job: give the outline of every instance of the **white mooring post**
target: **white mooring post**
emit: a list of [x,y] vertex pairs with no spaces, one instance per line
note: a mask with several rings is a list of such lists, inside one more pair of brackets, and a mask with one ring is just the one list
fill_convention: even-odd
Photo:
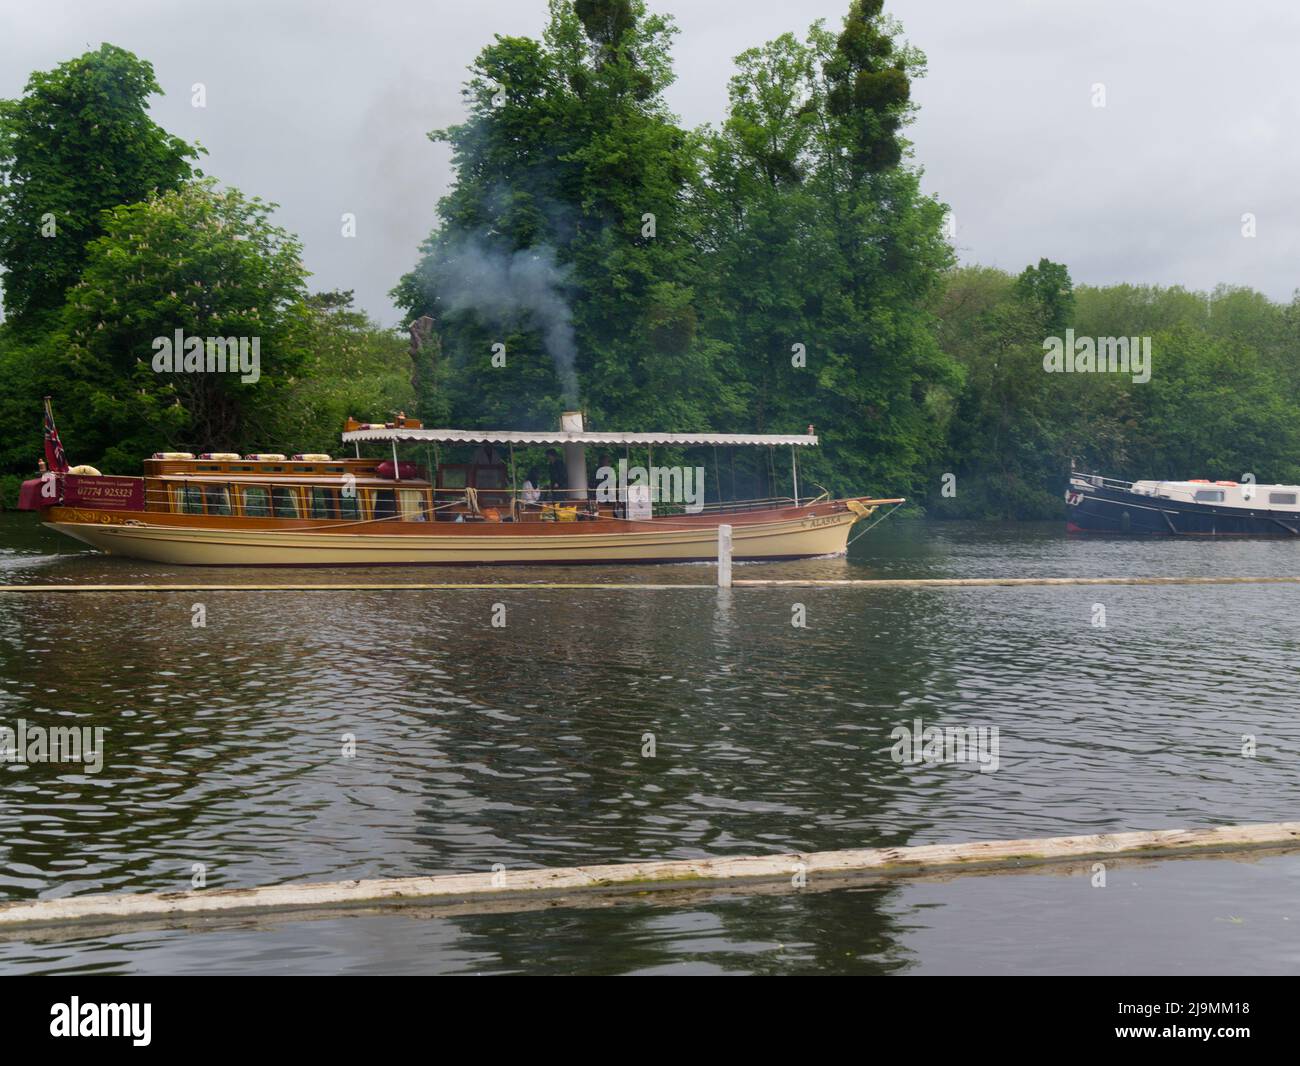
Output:
[[723,524],[718,527],[718,566],[717,583],[719,588],[732,588],[732,526],[728,524]]

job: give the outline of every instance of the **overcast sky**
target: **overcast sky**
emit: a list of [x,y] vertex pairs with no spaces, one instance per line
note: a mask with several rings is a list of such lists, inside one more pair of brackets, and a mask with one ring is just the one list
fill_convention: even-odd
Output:
[[[954,208],[961,259],[1016,271],[1043,255],[1068,265],[1076,282],[1249,285],[1285,301],[1300,282],[1299,6],[1292,0],[1248,0],[1232,5],[1195,0],[894,0],[888,4],[910,42],[928,54],[929,74],[914,90],[921,114],[910,132],[928,189]],[[302,237],[313,289],[354,288],[362,305],[386,325],[399,320],[385,293],[412,264],[450,177],[447,150],[424,136],[464,116],[459,90],[466,68],[493,33],[537,35],[545,21],[545,0],[41,0],[0,0],[0,97],[19,96],[27,77],[108,40],[152,61],[166,97],[154,100],[153,117],[166,128],[209,149],[202,167],[223,181],[280,204],[279,222]],[[670,104],[688,127],[722,119],[734,54],[821,17],[838,28],[849,0],[652,0],[652,9],[673,12],[680,26]],[[358,216],[354,240],[339,235],[343,212]],[[193,83],[206,84],[207,108],[191,107]],[[1257,237],[1242,237],[1242,215],[1255,215]],[[1105,86],[1105,107],[1094,106],[1096,84]]]

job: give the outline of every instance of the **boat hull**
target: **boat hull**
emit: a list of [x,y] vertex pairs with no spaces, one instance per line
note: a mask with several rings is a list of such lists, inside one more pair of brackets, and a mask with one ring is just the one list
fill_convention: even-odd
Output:
[[[626,531],[586,530],[587,523],[547,524],[540,532],[520,531],[518,526],[474,527],[443,531],[390,533],[300,529],[220,528],[138,521],[113,512],[72,513],[66,508],[50,508],[44,524],[92,547],[113,554],[174,565],[242,566],[328,566],[580,564],[708,561],[717,560],[718,521],[659,528],[652,521]],[[874,509],[867,506],[860,514],[848,509],[821,513],[798,511],[766,521],[745,521],[741,515],[733,526],[733,559],[786,559],[843,553],[851,526]]]
[[1083,486],[1076,481],[1067,494],[1068,517],[1067,530],[1073,533],[1099,533],[1142,536],[1251,537],[1283,538],[1300,537],[1300,517],[1294,512],[1270,512],[1265,508],[1230,507],[1152,497],[1111,487]]

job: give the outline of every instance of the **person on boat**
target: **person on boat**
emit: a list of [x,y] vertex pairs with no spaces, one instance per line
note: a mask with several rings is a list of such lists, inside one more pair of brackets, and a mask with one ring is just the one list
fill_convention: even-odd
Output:
[[543,495],[541,487],[541,478],[537,467],[530,467],[518,499],[518,513],[520,518],[534,517],[540,512]]
[[563,458],[556,449],[552,448],[546,451],[550,484],[550,499],[554,502],[562,501],[568,497],[568,481],[566,465]]
[[38,458],[37,467],[37,471],[38,475],[43,476],[48,470],[46,462],[44,458]]
[[529,468],[522,490],[521,500],[525,504],[539,504],[541,501],[540,474],[536,467]]

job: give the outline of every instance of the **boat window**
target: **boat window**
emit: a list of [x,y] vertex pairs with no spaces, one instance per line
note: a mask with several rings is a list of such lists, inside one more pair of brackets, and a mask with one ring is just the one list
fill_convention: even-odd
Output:
[[340,496],[340,514],[343,519],[350,520],[359,520],[361,516],[360,511],[359,500],[354,490],[351,494],[344,490]]
[[251,486],[242,488],[243,506],[243,512],[246,517],[266,517],[270,516],[269,496],[266,488],[258,486]]
[[274,516],[278,518],[299,518],[297,498],[294,490],[287,486],[277,486],[272,488],[272,500]]
[[424,494],[422,490],[403,489],[398,491],[398,496],[402,521],[423,521],[427,518],[424,513],[425,507]]
[[208,514],[226,516],[231,515],[231,509],[228,488],[224,485],[208,485],[203,488]]
[[202,494],[200,487],[186,484],[180,491],[181,512],[189,514],[203,514]]
[[1275,504],[1293,506],[1297,504],[1297,493],[1274,492],[1270,492],[1269,499],[1270,504]]
[[333,490],[321,487],[312,487],[310,491],[310,517],[314,519],[327,519],[337,517],[333,496]]
[[1223,502],[1225,497],[1224,491],[1216,489],[1201,489],[1195,491],[1194,500],[1201,502]]
[[373,510],[373,519],[392,518],[396,513],[396,500],[394,490],[386,489],[382,490],[374,490],[372,496]]

